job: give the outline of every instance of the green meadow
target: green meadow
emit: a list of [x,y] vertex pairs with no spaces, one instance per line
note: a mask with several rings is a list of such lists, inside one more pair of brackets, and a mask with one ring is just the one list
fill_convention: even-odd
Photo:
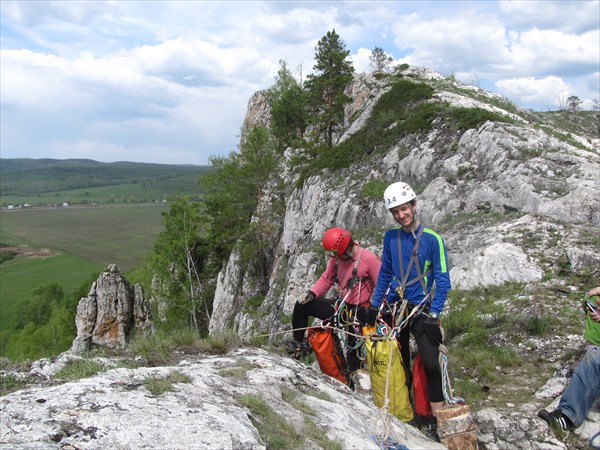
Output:
[[124,272],[133,268],[153,249],[154,242],[163,228],[161,212],[168,211],[168,204],[137,204],[91,207],[74,207],[39,209],[3,210],[0,214],[0,242],[5,245],[27,245],[34,248],[45,248],[50,250],[50,256],[19,256],[0,265],[0,330],[10,326],[18,303],[30,297],[34,289],[45,284],[58,283],[68,296],[84,283],[90,280],[109,264],[115,264]]
[[9,195],[0,195],[0,204],[4,207],[11,205],[23,205],[28,204],[34,206],[46,205],[79,204],[83,205],[102,204],[142,203],[159,202],[172,199],[179,193],[184,193],[188,195],[199,195],[198,181],[199,173],[191,173],[185,175],[157,180],[144,180],[138,183],[133,183],[92,187],[50,192],[44,192],[31,194]]
[[2,264],[0,268],[0,331],[9,327],[15,322],[18,306],[31,298],[33,290],[39,286],[55,282],[59,284],[67,297],[71,297],[74,293],[84,282],[89,281],[91,286],[92,281],[104,267],[102,265],[73,255],[65,254],[59,254],[44,259],[36,258],[32,259],[20,257]]

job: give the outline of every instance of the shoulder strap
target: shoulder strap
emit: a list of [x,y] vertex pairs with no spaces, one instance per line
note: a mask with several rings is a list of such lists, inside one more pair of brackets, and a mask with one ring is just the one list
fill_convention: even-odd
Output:
[[[430,268],[424,273],[422,273],[418,260],[418,249],[421,236],[425,225],[422,225],[417,235],[412,251],[411,257],[406,271],[404,271],[403,262],[403,257],[401,243],[401,228],[398,229],[398,253],[400,265],[400,273],[401,277],[399,289],[400,289],[403,299],[403,294],[406,287],[417,282],[421,283],[424,293],[427,294],[427,291],[424,279],[430,272],[432,268]],[[414,279],[408,280],[413,263],[416,264],[416,268],[418,276]]]

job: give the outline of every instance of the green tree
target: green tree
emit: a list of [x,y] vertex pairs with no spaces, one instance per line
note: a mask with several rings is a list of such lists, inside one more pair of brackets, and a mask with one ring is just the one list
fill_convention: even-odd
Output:
[[566,107],[570,118],[573,122],[577,122],[577,115],[581,108],[582,100],[577,96],[570,96],[567,98]]
[[201,215],[198,205],[185,196],[180,194],[171,205],[169,211],[163,213],[164,223],[164,229],[159,235],[149,264],[158,277],[157,290],[165,302],[166,308],[162,311],[166,317],[166,325],[176,327],[188,325],[199,334],[202,330],[201,324],[207,324],[210,316],[209,307],[202,301],[201,290],[202,292],[201,273],[204,259],[202,244],[200,237]]
[[313,115],[318,134],[324,133],[327,146],[331,147],[333,143],[333,135],[343,123],[344,115],[344,105],[352,100],[343,92],[352,79],[354,71],[353,65],[348,59],[349,53],[339,35],[334,30],[328,32],[317,44],[315,57],[314,74],[309,75],[306,83],[310,96]]
[[[272,215],[279,211],[278,202],[273,200],[281,188],[274,179],[275,171],[279,157],[268,130],[261,126],[255,126],[248,133],[240,153],[233,152],[227,157],[214,157],[210,159],[215,170],[199,179],[205,195],[206,214],[210,225],[206,234],[212,254],[210,272],[216,275],[237,244],[241,248],[244,261],[257,263],[257,276],[262,279],[262,275],[266,273],[266,262],[262,250],[268,246],[268,233],[272,228]],[[271,188],[271,197],[265,196],[266,189]]]
[[370,66],[374,71],[379,72],[383,72],[387,70],[393,61],[392,57],[387,55],[383,49],[379,47],[375,47],[372,52],[370,59]]
[[292,74],[289,70],[285,61],[280,61],[280,68],[275,79],[275,84],[268,90],[271,101],[271,130],[274,136],[285,146],[291,145],[297,139],[301,139],[307,126],[307,95],[303,90],[301,85]]

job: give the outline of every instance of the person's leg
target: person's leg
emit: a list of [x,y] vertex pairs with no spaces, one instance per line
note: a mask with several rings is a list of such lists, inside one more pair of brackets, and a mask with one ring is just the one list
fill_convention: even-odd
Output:
[[355,336],[349,335],[347,338],[348,351],[346,353],[347,362],[349,371],[352,372],[361,368],[362,363],[362,359],[360,357],[360,353],[361,349],[359,345],[357,349],[358,340]]
[[558,408],[571,421],[576,429],[583,424],[592,406],[600,395],[600,348],[589,348],[584,355],[579,363],[567,388],[564,392],[559,403]]
[[304,340],[305,332],[308,325],[309,317],[315,317],[323,320],[331,317],[334,313],[334,305],[332,301],[325,298],[319,297],[307,303],[303,304],[296,302],[293,312],[292,319],[293,337],[296,342],[303,342]]
[[425,326],[424,328],[425,315],[418,315],[412,323],[411,327],[423,365],[424,370],[427,378],[427,386],[428,396],[432,409],[432,413],[444,406],[444,398],[442,390],[442,380],[441,369],[439,363],[439,354],[438,345],[434,344],[428,335]]
[[408,326],[401,329],[398,337],[398,341],[400,353],[402,358],[402,362],[405,372],[406,380],[406,384],[409,392],[411,392],[412,386],[412,373],[411,369],[410,348],[409,344],[410,338],[410,329]]

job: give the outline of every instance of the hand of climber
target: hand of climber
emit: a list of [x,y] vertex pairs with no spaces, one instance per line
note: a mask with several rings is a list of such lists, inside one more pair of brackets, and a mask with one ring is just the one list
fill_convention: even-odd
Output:
[[443,342],[442,335],[438,319],[431,317],[427,317],[424,322],[424,330],[430,340],[434,345],[439,346]]
[[375,324],[377,317],[379,313],[379,308],[375,306],[371,305],[367,311],[366,323],[371,326]]
[[316,297],[314,293],[313,292],[309,290],[308,292],[302,295],[298,301],[298,303],[303,304],[305,304],[311,302]]

